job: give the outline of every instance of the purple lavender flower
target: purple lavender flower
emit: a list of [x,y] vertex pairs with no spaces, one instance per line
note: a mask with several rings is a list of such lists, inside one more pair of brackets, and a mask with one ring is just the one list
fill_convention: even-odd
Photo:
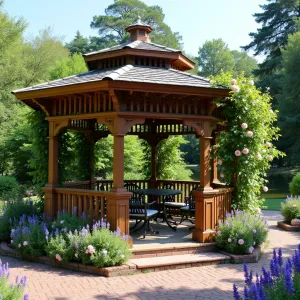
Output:
[[281,268],[283,264],[282,254],[282,250],[283,249],[279,248],[278,253],[278,263]]
[[260,297],[259,292],[257,288],[256,284],[252,283],[252,284],[249,291],[249,296],[252,297],[253,300],[260,300]]
[[250,300],[249,293],[249,291],[246,285],[244,288],[244,300]]
[[252,282],[252,270],[249,274],[248,269],[248,267],[246,263],[247,262],[244,262],[243,267],[244,271],[245,283],[250,286]]
[[295,253],[292,258],[294,266],[294,268],[295,272],[300,273],[300,251],[295,250]]
[[276,249],[273,249],[273,260],[276,264],[277,262],[277,256]]
[[23,300],[29,300],[29,298],[28,294],[25,294]]
[[241,299],[239,294],[237,286],[234,284],[233,287],[233,292],[234,300],[240,300]]
[[288,262],[286,264],[286,268],[282,268],[283,270],[284,279],[285,289],[290,295],[293,295],[294,290],[294,285],[292,277],[292,270]]
[[270,263],[271,275],[271,276],[278,277],[280,276],[280,269],[278,264],[272,259]]

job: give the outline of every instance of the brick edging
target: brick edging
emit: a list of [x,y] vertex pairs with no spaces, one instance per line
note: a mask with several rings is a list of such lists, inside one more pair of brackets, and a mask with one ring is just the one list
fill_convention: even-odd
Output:
[[260,259],[261,253],[261,248],[260,246],[255,248],[252,254],[245,254],[241,255],[237,254],[233,254],[222,250],[219,250],[219,252],[230,257],[230,262],[234,264],[240,264],[245,262],[248,263],[256,263]]
[[300,231],[300,226],[293,226],[284,222],[277,222],[277,226],[287,231]]

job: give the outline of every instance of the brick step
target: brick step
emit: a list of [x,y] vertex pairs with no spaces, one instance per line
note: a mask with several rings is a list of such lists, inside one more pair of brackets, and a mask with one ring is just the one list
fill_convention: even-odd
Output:
[[132,252],[132,258],[148,258],[153,257],[170,256],[177,255],[192,254],[199,253],[212,252],[216,251],[215,243],[202,243],[204,244],[196,243],[182,243],[177,245],[176,244],[170,245],[159,245],[155,246],[151,245],[144,245],[141,247],[134,245]]
[[163,270],[184,268],[191,267],[195,267],[205,265],[215,264],[226,263],[230,261],[230,257],[224,254],[212,252],[208,252],[204,253],[187,254],[167,256],[143,258],[133,259],[132,258],[129,262],[130,265],[135,267],[137,270],[146,271],[144,270],[154,271],[158,271]]

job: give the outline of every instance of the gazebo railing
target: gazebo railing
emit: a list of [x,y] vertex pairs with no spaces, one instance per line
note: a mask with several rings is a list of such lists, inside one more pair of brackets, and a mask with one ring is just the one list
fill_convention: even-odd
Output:
[[217,225],[219,219],[220,220],[224,221],[226,216],[226,213],[231,211],[231,204],[232,194],[234,189],[232,188],[220,188],[215,192],[214,197],[214,219],[216,222],[216,227],[218,224]]
[[56,187],[55,192],[57,195],[57,211],[65,211],[78,216],[80,218],[83,214],[89,218],[91,225],[94,220],[99,220],[105,216],[106,204],[106,196],[107,192],[102,192],[84,189],[57,188]]

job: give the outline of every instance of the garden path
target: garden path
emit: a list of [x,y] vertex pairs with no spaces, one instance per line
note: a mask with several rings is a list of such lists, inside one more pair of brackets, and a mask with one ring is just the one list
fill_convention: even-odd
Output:
[[[242,290],[243,284],[243,265],[224,264],[165,271],[112,278],[107,278],[101,277],[59,269],[49,266],[36,263],[27,262],[12,258],[0,256],[3,262],[9,262],[12,279],[17,275],[26,275],[28,278],[28,285],[26,290],[29,294],[31,300],[42,300],[46,299],[57,300],[69,300],[78,299],[82,300],[91,299],[145,299],[153,300],[164,299],[177,300],[181,299],[188,300],[194,299],[211,300],[219,300],[232,299],[232,284],[237,283]],[[282,247],[284,256],[291,255],[300,241],[300,232],[286,232],[276,227],[277,220],[281,220],[280,212],[270,211],[263,211],[266,217],[270,227],[269,242],[261,259],[257,264],[250,264],[249,268],[256,272],[260,273],[262,266],[269,267],[269,259],[272,254],[272,249]]]

